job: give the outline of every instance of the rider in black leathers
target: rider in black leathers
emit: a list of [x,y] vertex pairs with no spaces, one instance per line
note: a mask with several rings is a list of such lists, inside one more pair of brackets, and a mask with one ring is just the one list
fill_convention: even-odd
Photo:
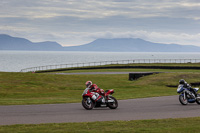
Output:
[[197,95],[197,94],[195,90],[183,79],[181,79],[180,81],[179,79],[179,84],[183,85],[183,87],[189,89],[196,97]]

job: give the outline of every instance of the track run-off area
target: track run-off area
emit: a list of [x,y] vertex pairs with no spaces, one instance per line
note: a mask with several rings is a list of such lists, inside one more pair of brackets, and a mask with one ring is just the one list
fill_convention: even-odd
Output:
[[31,124],[52,123],[56,123],[79,122],[87,122],[102,121],[125,120],[135,120],[154,119],[175,118],[198,117],[200,116],[200,105],[195,103],[184,106],[180,104],[178,99],[178,95],[173,96],[154,97],[150,98],[133,99],[125,100],[118,100],[119,104],[118,108],[113,110],[108,108],[95,108],[92,110],[86,110],[82,107],[81,102],[79,103],[55,104],[30,105],[20,105],[0,106],[0,125],[26,124]]

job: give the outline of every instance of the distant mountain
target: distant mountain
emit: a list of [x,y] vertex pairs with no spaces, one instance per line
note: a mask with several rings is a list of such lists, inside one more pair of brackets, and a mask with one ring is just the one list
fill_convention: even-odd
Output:
[[191,45],[186,45],[170,44],[154,43],[137,38],[125,38],[105,39],[98,39],[90,43],[78,46],[76,46],[64,47],[59,44],[56,42],[49,42],[51,41],[41,42],[35,43],[23,38],[13,37],[4,34],[0,34],[0,50],[22,50],[43,51],[95,51],[116,52],[200,52],[200,47],[195,46]]
[[65,47],[65,50],[70,51],[105,51],[110,52],[108,51],[121,52],[200,52],[200,47],[189,45],[168,44],[156,43],[154,43],[137,38],[138,39],[130,38],[117,38],[115,39],[98,39],[90,43],[84,45],[78,46]]
[[63,50],[63,47],[59,44],[55,42],[48,42],[50,41],[42,42],[34,43],[28,40],[23,38],[14,37],[8,36],[10,35],[0,34],[0,50],[26,50],[43,51],[50,51],[55,50],[55,51],[59,50]]

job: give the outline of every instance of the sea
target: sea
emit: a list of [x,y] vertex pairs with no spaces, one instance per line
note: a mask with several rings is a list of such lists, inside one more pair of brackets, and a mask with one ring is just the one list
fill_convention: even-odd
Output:
[[7,72],[20,72],[22,68],[23,69],[33,67],[51,65],[67,64],[95,62],[108,61],[128,60],[143,59],[200,59],[200,53],[189,53],[169,52],[171,53],[165,52],[81,52],[75,51],[77,52],[71,51],[1,51],[0,49],[0,71]]

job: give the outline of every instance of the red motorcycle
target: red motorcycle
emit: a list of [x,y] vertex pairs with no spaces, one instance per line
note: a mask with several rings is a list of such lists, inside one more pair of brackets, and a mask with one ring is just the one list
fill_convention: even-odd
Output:
[[109,107],[111,109],[116,109],[118,106],[118,101],[111,95],[115,92],[114,91],[113,89],[109,90],[106,90],[105,93],[102,89],[97,93],[99,94],[97,98],[94,101],[93,99],[95,98],[93,98],[95,94],[92,91],[91,93],[91,89],[87,88],[86,88],[83,93],[82,95],[83,99],[82,101],[82,105],[85,109],[90,110],[94,108],[103,107]]

